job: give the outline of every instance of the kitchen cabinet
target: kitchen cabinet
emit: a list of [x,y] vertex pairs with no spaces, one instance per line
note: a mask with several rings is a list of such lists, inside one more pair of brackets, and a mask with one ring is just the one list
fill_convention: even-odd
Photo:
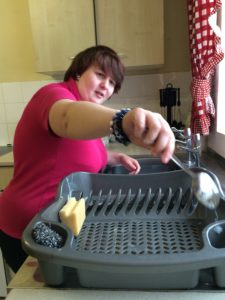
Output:
[[11,179],[13,175],[13,166],[1,166],[0,169],[0,190],[3,190],[9,182]]
[[29,0],[29,7],[31,27],[36,56],[37,71],[48,74],[54,73],[60,71],[65,71],[69,66],[72,59],[77,53],[86,48],[96,44],[95,37],[94,14],[93,0],[87,0],[83,1],[77,0]]
[[43,73],[51,75],[65,71],[68,67],[72,58],[79,52],[88,47],[98,44],[104,44],[114,49],[121,56],[126,68],[147,67],[154,67],[161,66],[164,62],[164,29],[163,0],[87,0],[83,1],[77,0],[29,0],[29,5],[31,26],[36,56],[37,71]]
[[97,44],[104,44],[111,47],[119,53],[126,67],[161,66],[164,62],[164,27],[163,0],[99,0],[95,0],[96,25],[97,39]]
[[6,297],[7,293],[7,285],[5,271],[4,263],[1,250],[0,248],[0,297]]

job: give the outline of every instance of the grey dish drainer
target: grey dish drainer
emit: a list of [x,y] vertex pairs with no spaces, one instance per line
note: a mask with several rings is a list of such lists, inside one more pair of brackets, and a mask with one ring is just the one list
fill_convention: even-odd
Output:
[[[215,212],[207,209],[197,202],[192,193],[191,180],[182,170],[175,170],[171,172],[166,172],[133,176],[83,173],[73,173],[67,177],[60,183],[55,201],[34,217],[24,232],[22,241],[25,251],[38,259],[46,285],[59,285],[64,283],[66,269],[69,268],[75,271],[82,287],[107,288],[144,289],[179,289],[194,288],[198,285],[201,272],[206,269],[211,269],[216,287],[225,288],[225,239],[224,202],[220,204],[218,211],[220,220],[215,220]],[[76,239],[70,230],[59,221],[58,212],[70,196],[85,197],[86,201],[86,220],[79,235]],[[32,237],[32,230],[40,221],[45,223],[63,237],[62,248],[50,248],[37,244]]]

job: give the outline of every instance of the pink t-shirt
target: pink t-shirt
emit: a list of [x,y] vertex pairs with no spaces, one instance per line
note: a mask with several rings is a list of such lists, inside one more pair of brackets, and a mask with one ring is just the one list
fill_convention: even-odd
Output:
[[61,99],[70,99],[76,101],[80,99],[80,96],[74,80],[70,79],[70,81],[50,84],[40,89],[33,97],[26,107],[16,129],[13,148],[14,152],[14,174],[13,178],[0,197],[0,229],[10,236],[17,238],[21,238],[22,233],[26,226],[33,217],[38,212],[48,204],[54,200],[58,186],[61,180],[70,173],[79,171],[90,172],[99,172],[107,164],[107,156],[106,151],[101,139],[89,140],[73,140],[59,137],[53,134],[49,128],[48,123],[48,116],[51,105],[55,102]]

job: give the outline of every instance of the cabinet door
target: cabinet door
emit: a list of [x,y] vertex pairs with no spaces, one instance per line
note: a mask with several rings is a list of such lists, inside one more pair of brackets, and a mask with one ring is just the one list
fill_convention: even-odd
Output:
[[163,0],[95,0],[97,35],[97,43],[107,45],[115,50],[122,58],[125,66],[130,67],[151,66],[162,65],[164,62],[164,25]]
[[29,0],[29,5],[31,25],[36,55],[37,67],[37,71],[50,74],[53,72],[64,71],[68,68],[72,58],[79,52],[86,48],[96,44],[95,39],[94,13],[93,0]]
[[[7,295],[7,287],[5,271],[3,259],[1,249],[0,250],[0,297],[6,297]],[[0,299],[4,299],[6,298],[2,298]]]
[[13,167],[11,166],[4,166],[0,167],[0,191],[4,189],[12,178],[13,176]]

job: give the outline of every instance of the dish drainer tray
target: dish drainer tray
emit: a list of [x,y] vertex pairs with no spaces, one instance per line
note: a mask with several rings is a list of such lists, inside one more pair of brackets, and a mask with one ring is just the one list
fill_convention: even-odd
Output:
[[[85,287],[140,289],[174,289],[193,288],[198,285],[201,270],[212,268],[216,285],[220,287],[225,287],[225,221],[221,220],[224,216],[224,206],[222,200],[218,210],[219,217],[215,221],[215,212],[207,209],[197,202],[192,192],[191,179],[181,170],[156,174],[147,174],[134,176],[82,173],[74,173],[68,176],[60,183],[55,201],[34,217],[24,232],[22,240],[25,251],[38,259],[45,282],[49,285],[60,285],[64,281],[66,268],[73,268],[79,279],[80,284]],[[77,198],[84,197],[86,200],[86,218],[78,238],[74,237],[71,231],[59,221],[58,212],[71,195]],[[52,248],[37,244],[32,237],[32,232],[36,225],[42,222],[50,227],[62,237],[62,243],[60,248]]]

